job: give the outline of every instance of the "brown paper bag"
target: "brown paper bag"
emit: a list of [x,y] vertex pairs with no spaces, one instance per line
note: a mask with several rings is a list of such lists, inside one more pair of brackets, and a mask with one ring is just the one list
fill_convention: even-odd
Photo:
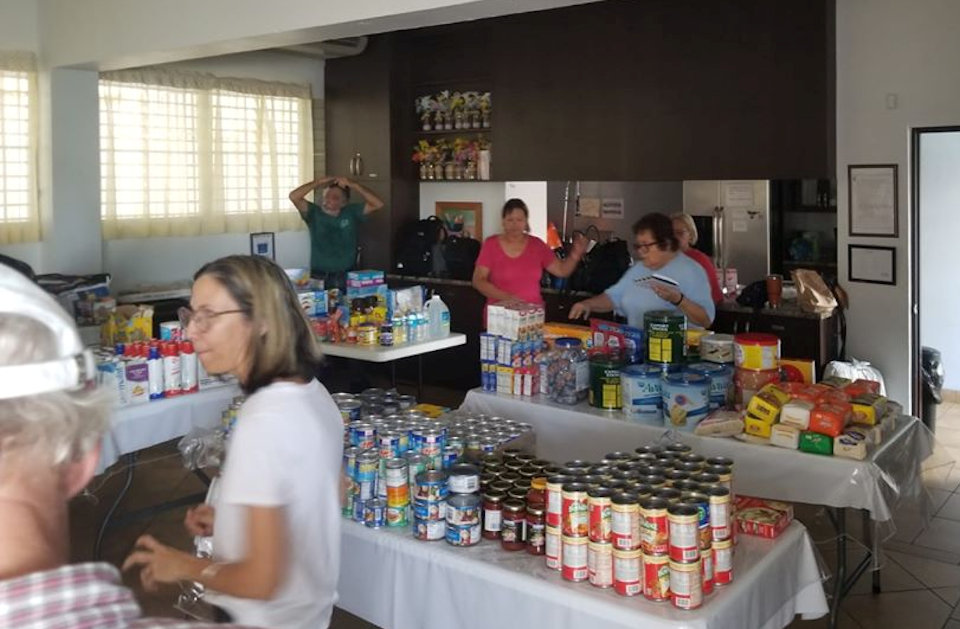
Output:
[[838,304],[833,294],[819,273],[809,269],[797,269],[790,272],[797,289],[797,298],[799,307],[806,312],[825,314],[831,314]]

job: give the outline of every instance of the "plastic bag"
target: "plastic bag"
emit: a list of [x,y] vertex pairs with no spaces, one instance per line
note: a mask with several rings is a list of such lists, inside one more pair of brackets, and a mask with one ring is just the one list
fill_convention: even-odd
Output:
[[178,442],[178,449],[182,457],[184,465],[188,470],[196,470],[211,467],[220,467],[225,450],[225,443],[223,431],[219,429],[211,429],[195,427]]
[[851,358],[850,362],[838,361],[832,361],[825,366],[823,374],[823,378],[834,376],[845,378],[851,380],[863,379],[873,381],[879,383],[879,394],[886,396],[884,379],[880,371],[867,362]]
[[808,269],[797,269],[790,272],[797,289],[797,299],[800,309],[806,312],[825,314],[831,314],[838,304],[836,298],[819,273]]

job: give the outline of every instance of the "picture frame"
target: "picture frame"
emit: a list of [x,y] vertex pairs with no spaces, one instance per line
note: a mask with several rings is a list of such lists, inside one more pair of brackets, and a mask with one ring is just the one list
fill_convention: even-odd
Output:
[[899,237],[898,200],[898,164],[848,165],[848,200],[849,222],[848,232],[851,237]]
[[848,244],[848,281],[888,285],[896,285],[896,247],[887,247],[881,246]]
[[482,242],[483,238],[482,227],[482,202],[446,201],[436,201],[435,206],[435,214],[443,223],[448,235],[472,238]]
[[275,261],[275,234],[271,232],[250,233],[250,254],[265,257]]

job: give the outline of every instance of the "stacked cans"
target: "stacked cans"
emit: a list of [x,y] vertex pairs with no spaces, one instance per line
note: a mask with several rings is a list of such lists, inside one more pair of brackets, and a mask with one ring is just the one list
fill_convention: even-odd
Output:
[[480,473],[479,468],[469,464],[462,463],[451,466],[448,472],[448,494],[446,509],[446,539],[449,544],[456,546],[472,546],[480,542],[481,536],[481,518]]
[[482,535],[486,540],[499,541],[503,550],[514,551],[526,550],[529,554],[544,555],[548,541],[546,537],[545,494],[546,480],[550,472],[547,461],[540,460],[519,448],[506,448],[501,453],[487,454],[482,457],[481,487],[483,492],[483,528]]
[[425,541],[436,541],[444,538],[446,531],[446,503],[449,491],[447,482],[448,476],[444,470],[427,470],[416,475],[413,514],[413,533],[416,538]]

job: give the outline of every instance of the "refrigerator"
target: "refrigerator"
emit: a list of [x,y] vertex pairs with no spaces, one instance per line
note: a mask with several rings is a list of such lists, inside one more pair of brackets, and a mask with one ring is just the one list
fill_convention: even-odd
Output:
[[700,241],[697,247],[711,255],[717,268],[721,271],[721,286],[728,287],[732,275],[728,270],[736,269],[736,282],[742,285],[764,279],[770,269],[769,252],[769,180],[693,180],[683,182],[683,211],[693,217],[700,233]]

